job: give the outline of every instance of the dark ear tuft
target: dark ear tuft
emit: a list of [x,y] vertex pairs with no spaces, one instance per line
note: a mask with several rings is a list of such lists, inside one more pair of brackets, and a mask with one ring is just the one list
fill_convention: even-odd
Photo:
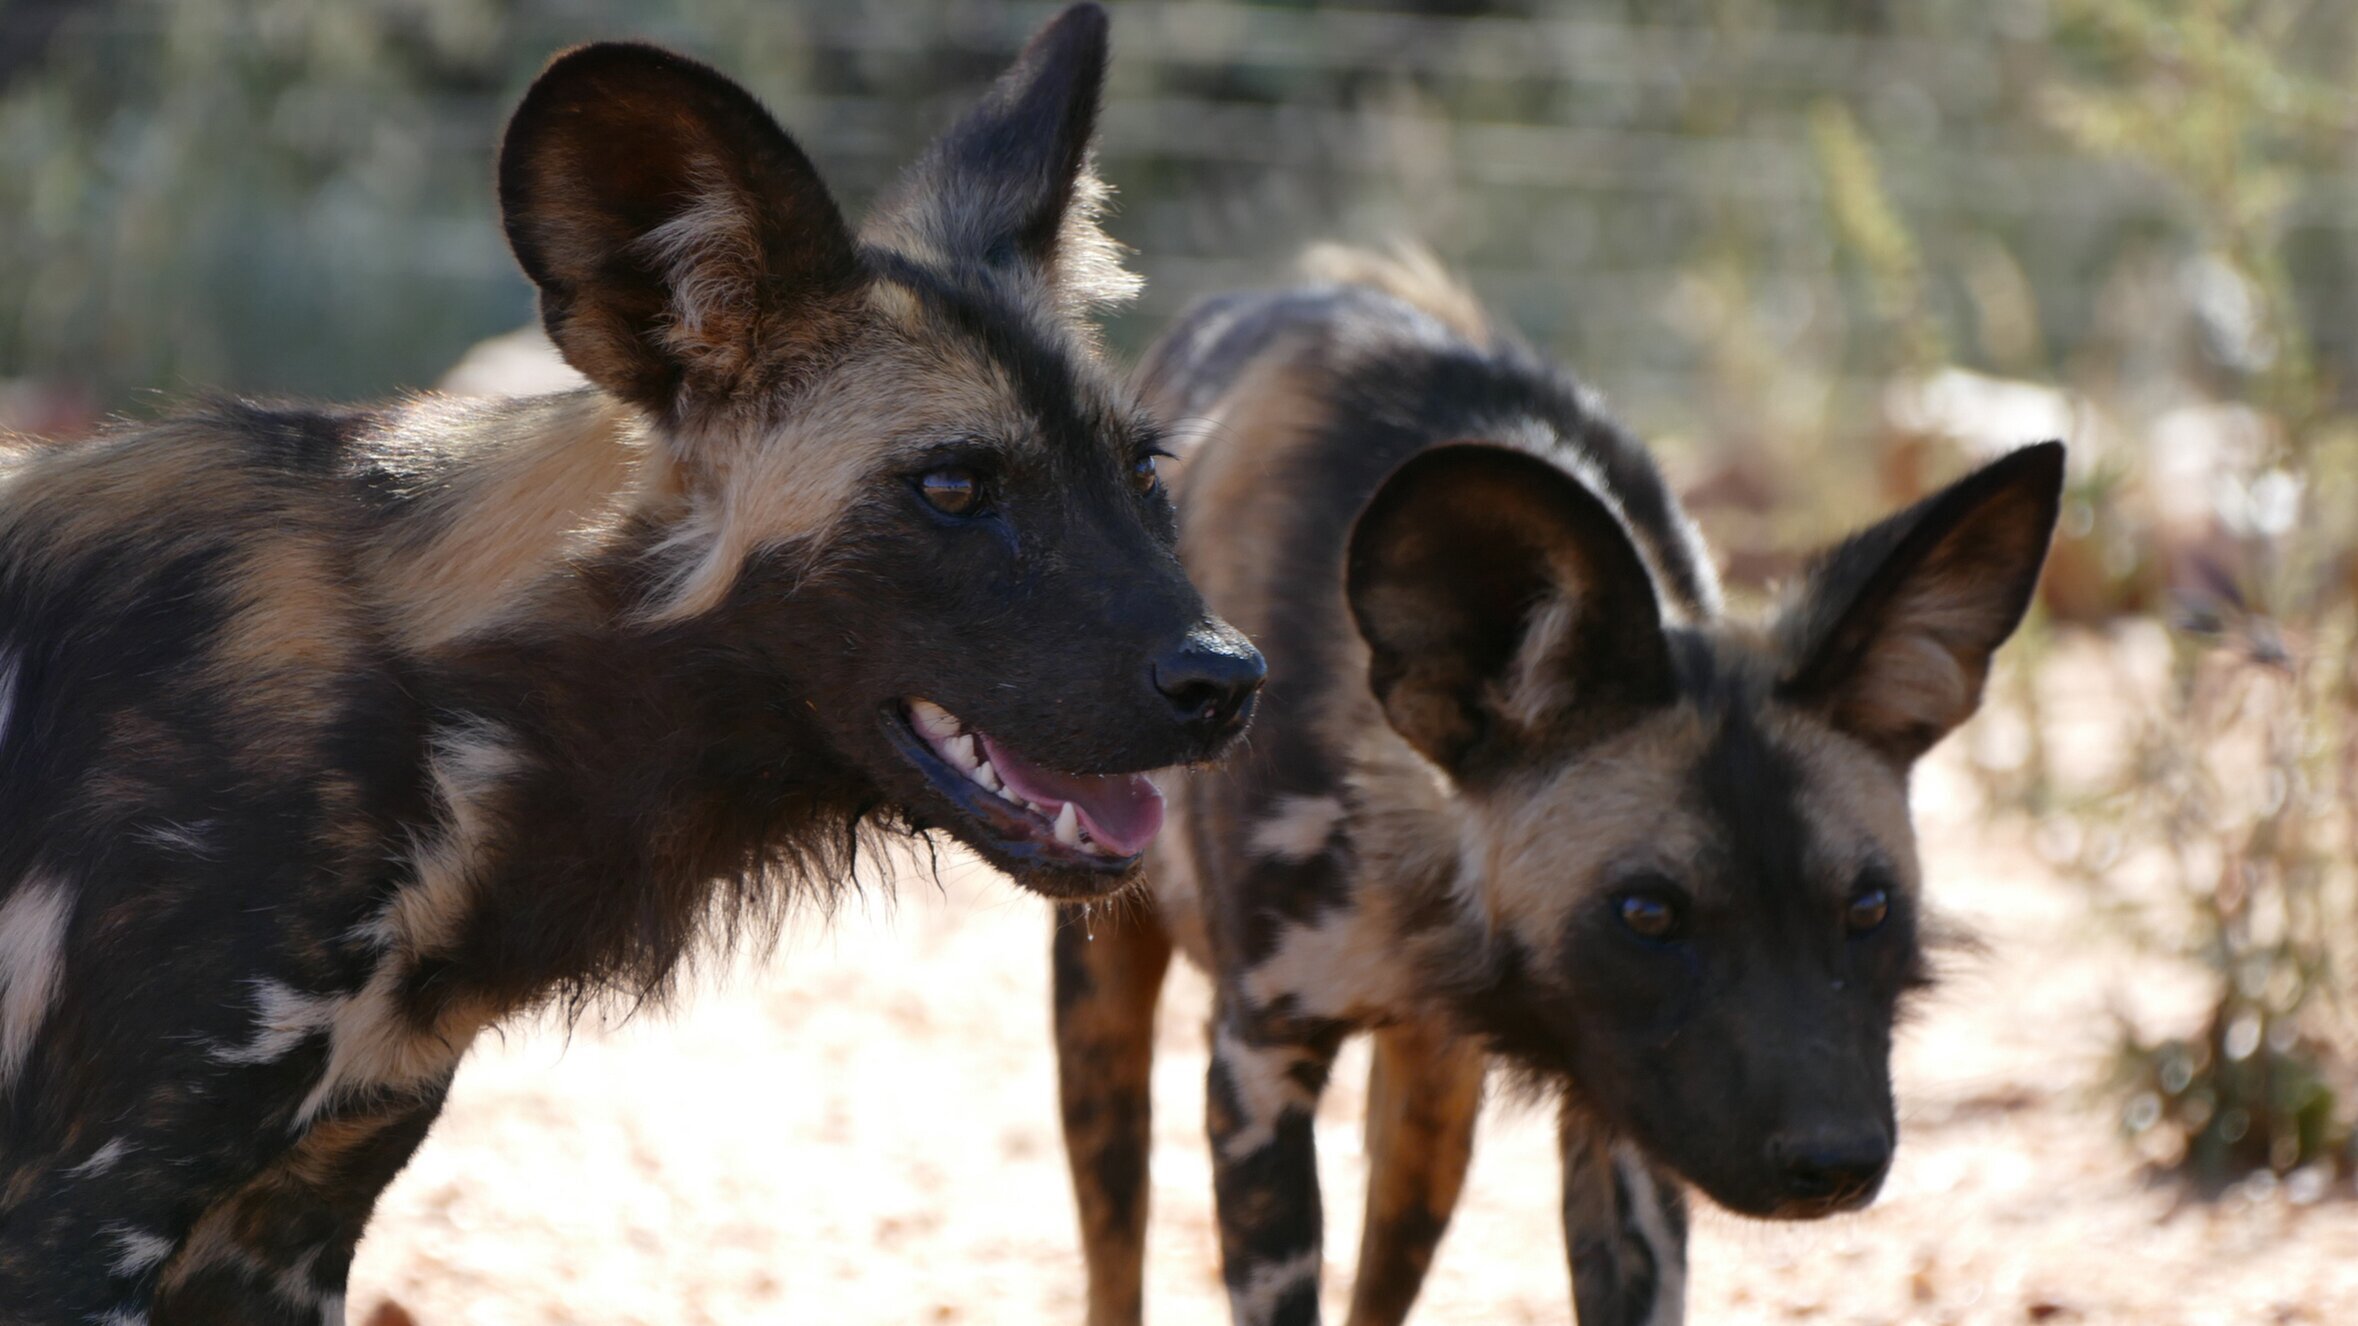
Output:
[[1395,730],[1429,758],[1464,782],[1541,737],[1571,742],[1594,737],[1628,720],[1633,709],[1667,702],[1677,693],[1651,576],[1620,518],[1603,500],[1562,469],[1525,452],[1484,444],[1454,444],[1430,449],[1408,460],[1384,483],[1353,527],[1347,559],[1347,590],[1352,612],[1371,650],[1369,684]]
[[2030,604],[2056,521],[2063,484],[2065,451],[2061,442],[2046,442],[2013,452],[1822,554],[1781,629],[1788,663],[1778,696],[1822,711],[1832,722],[1902,765],[1912,762],[1977,709],[1993,652],[2015,631]]
[[1092,147],[1108,58],[1108,17],[1100,4],[1080,3],[1066,9],[1032,38],[1013,66],[895,183],[866,228],[869,239],[919,257],[1029,270],[1046,280],[1062,304],[1075,312],[1130,296],[1138,283],[1120,267],[1117,248],[1095,224],[1107,190],[1091,169]]
[[543,323],[568,361],[599,385],[651,410],[671,410],[684,389],[725,394],[755,369],[787,368],[830,321],[813,315],[858,285],[859,269],[851,236],[810,161],[750,94],[718,72],[685,57],[637,43],[599,43],[562,54],[538,77],[509,123],[498,166],[504,225],[519,262],[540,290]]

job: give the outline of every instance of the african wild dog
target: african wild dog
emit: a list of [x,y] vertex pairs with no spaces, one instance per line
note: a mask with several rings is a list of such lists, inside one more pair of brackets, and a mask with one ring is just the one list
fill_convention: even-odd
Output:
[[1322,1236],[1311,1113],[1342,1039],[1373,1030],[1368,1202],[1351,1321],[1399,1322],[1410,1308],[1465,1177],[1488,1050],[1561,1099],[1567,1248],[1584,1325],[1674,1322],[1682,1313],[1686,1181],[1740,1214],[1801,1219],[1863,1206],[1879,1188],[1895,1139],[1887,1050],[1901,999],[1927,975],[1907,789],[1910,764],[1976,707],[1989,659],[2026,610],[2058,506],[2061,445],[2021,450],[1823,553],[1787,608],[1761,627],[1726,620],[1707,553],[1647,454],[1584,390],[1504,335],[1428,264],[1347,258],[1335,284],[1213,299],[1181,320],[1148,359],[1148,403],[1195,442],[1181,463],[1181,550],[1211,603],[1268,653],[1269,691],[1248,750],[1172,788],[1173,827],[1148,860],[1151,902],[1059,919],[1053,950],[1063,1113],[1098,1326],[1140,1319],[1152,1015],[1174,944],[1210,971],[1215,988],[1207,1109],[1227,1287],[1239,1323],[1315,1322]]
[[471,1039],[519,1010],[664,994],[696,934],[757,932],[797,890],[843,885],[862,834],[940,826],[1043,894],[1082,898],[1120,886],[1161,821],[1161,798],[1140,771],[1209,757],[1241,728],[1263,667],[1247,643],[1206,613],[1178,564],[1155,436],[1098,361],[1083,315],[1129,285],[1092,218],[1101,192],[1087,163],[1107,47],[1101,9],[1067,10],[852,232],[803,154],[746,92],[706,67],[644,45],[596,44],[557,58],[509,125],[497,175],[506,228],[555,342],[596,388],[545,399],[327,410],[228,403],[72,446],[13,448],[0,487],[0,1322],[339,1322],[346,1268],[376,1197],[426,1134]]

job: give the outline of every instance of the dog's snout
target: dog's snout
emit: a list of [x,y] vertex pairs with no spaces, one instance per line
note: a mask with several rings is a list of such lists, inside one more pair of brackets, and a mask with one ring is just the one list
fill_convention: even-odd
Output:
[[1882,1129],[1819,1129],[1781,1133],[1771,1138],[1766,1146],[1785,1200],[1794,1214],[1808,1216],[1853,1209],[1866,1203],[1879,1188],[1892,1159],[1892,1141]]
[[1194,631],[1176,647],[1156,658],[1152,665],[1152,684],[1170,703],[1177,718],[1204,741],[1218,740],[1241,728],[1266,677],[1266,664],[1260,653],[1238,633],[1225,626]]

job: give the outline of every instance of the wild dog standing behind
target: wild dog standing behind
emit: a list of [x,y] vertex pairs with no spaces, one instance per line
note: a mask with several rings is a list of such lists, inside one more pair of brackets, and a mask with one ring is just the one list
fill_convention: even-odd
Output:
[[862,827],[944,826],[1036,890],[1085,897],[1127,880],[1162,808],[1140,771],[1210,756],[1241,726],[1262,667],[1242,638],[1207,616],[1173,554],[1173,513],[1155,475],[1156,436],[1097,362],[1082,313],[1128,286],[1091,220],[1099,190],[1086,165],[1106,52],[1104,14],[1084,4],[1053,23],[853,233],[802,153],[746,92],[705,67],[645,46],[595,45],[558,58],[523,99],[500,158],[504,220],[555,343],[598,389],[539,400],[321,411],[230,403],[78,445],[10,453],[0,485],[0,1322],[337,1323],[348,1262],[377,1195],[427,1133],[467,1044],[486,1024],[541,1003],[661,996],[699,929],[760,926],[797,885],[841,886]]
[[1646,452],[1571,381],[1488,327],[1470,301],[1427,271],[1355,259],[1366,281],[1213,299],[1180,321],[1149,360],[1149,403],[1200,441],[1184,456],[1181,547],[1210,602],[1266,650],[1270,685],[1249,751],[1172,789],[1173,830],[1149,859],[1151,903],[1059,923],[1053,951],[1063,1110],[1098,1326],[1139,1320],[1153,1009],[1173,944],[1210,970],[1216,987],[1207,1104],[1226,1282],[1239,1323],[1315,1322],[1322,1229],[1311,1112],[1344,1037],[1373,1031],[1368,1198],[1352,1322],[1399,1322],[1410,1307],[1463,1183],[1488,1050],[1561,1096],[1567,1250],[1583,1325],[1675,1322],[1683,1310],[1684,1180],[1745,1215],[1803,1219],[1862,1206],[1878,1188],[1896,1141],[1887,1054],[1903,998],[1927,977],[1907,787],[1910,764],[1976,707],[1990,657],[2026,610],[2057,510],[2063,449],[2051,443],[2017,452],[1823,553],[1786,608],[1758,627],[1726,620],[1706,553]]

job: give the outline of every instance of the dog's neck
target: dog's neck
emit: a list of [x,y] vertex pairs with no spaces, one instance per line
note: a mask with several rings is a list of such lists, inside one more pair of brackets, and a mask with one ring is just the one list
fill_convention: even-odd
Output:
[[408,652],[429,655],[544,612],[583,608],[565,603],[567,582],[582,567],[608,558],[635,526],[683,503],[671,467],[651,441],[652,425],[641,413],[603,392],[587,388],[548,396],[480,401],[429,397],[410,402],[367,442],[364,464],[376,485],[395,494],[390,517],[372,532],[358,569],[401,633],[397,643]]
[[[653,628],[613,616],[527,623],[438,650],[425,687],[441,722],[507,745],[512,769],[490,799],[497,828],[469,973],[499,985],[494,1002],[516,1008],[557,993],[660,993],[698,931],[720,910],[726,931],[749,919],[757,929],[800,889],[846,884],[862,823],[876,798],[871,783],[830,750],[789,671],[775,670],[726,636],[726,608],[708,617]],[[610,581],[631,558],[626,551],[578,571],[575,592],[606,602],[620,593]]]

